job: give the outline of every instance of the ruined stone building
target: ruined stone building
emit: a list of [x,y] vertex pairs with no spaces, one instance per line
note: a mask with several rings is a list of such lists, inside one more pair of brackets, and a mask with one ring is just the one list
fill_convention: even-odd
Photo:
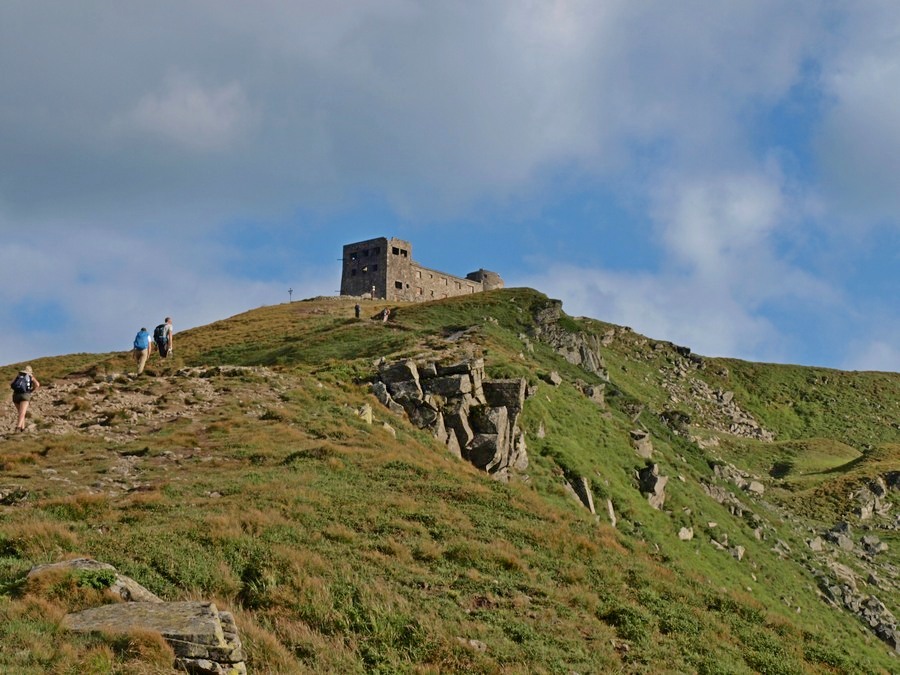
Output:
[[411,243],[399,239],[382,237],[349,244],[343,247],[341,295],[370,297],[392,301],[409,301],[418,302],[470,294],[504,287],[503,279],[496,273],[480,269],[462,278],[424,267],[412,260]]

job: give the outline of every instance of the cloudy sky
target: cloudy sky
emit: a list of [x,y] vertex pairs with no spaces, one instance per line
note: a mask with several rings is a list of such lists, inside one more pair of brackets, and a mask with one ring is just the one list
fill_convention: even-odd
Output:
[[528,285],[563,300],[566,312],[624,324],[655,338],[673,340],[703,354],[854,369],[900,370],[900,5],[892,0],[820,1],[446,0],[205,0],[107,1],[4,0],[0,5],[0,322],[0,364],[60,353],[127,350],[137,329],[172,315],[177,332],[266,304],[338,292],[342,244],[379,235],[410,239],[416,261],[460,276],[480,267],[497,270],[511,286]]

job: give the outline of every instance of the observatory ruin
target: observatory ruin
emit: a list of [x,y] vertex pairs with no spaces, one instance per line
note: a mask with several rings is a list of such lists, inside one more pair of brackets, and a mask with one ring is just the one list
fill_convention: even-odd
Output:
[[391,301],[419,302],[475,293],[504,287],[504,283],[499,274],[483,269],[467,274],[465,278],[459,277],[422,266],[412,259],[412,247],[409,242],[395,238],[381,237],[344,245],[342,262],[341,295],[369,297]]

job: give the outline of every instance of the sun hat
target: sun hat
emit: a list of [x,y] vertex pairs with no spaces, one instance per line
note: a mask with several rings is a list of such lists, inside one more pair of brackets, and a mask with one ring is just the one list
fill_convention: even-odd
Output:
[[34,374],[33,373],[32,367],[30,365],[26,365],[26,366],[18,372],[23,373],[30,375]]

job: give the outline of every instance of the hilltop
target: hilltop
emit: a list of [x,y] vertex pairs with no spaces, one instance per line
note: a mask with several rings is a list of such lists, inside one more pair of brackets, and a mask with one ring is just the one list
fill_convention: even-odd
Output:
[[[166,601],[206,599],[234,614],[251,672],[578,672],[828,673],[897,672],[900,605],[900,374],[843,371],[710,358],[602,321],[567,316],[556,301],[530,289],[508,289],[420,304],[391,303],[390,322],[371,321],[386,304],[366,300],[361,321],[353,317],[353,299],[321,298],[261,308],[179,334],[177,357],[162,362],[153,356],[144,377],[132,377],[129,354],[79,354],[31,362],[44,387],[34,400],[28,434],[2,434],[0,504],[0,672],[171,673],[171,651],[150,634],[75,636],[59,626],[64,614],[109,601],[109,597],[66,576],[38,583],[25,578],[34,565],[83,556],[109,563]],[[449,417],[455,396],[426,381],[441,377],[469,379],[471,421],[498,407],[474,392],[486,381],[522,383],[522,410],[502,419],[514,425],[528,459],[502,471],[475,467],[474,441],[454,452],[450,422],[442,435],[417,411],[434,409]],[[9,382],[15,366],[0,369]]]

